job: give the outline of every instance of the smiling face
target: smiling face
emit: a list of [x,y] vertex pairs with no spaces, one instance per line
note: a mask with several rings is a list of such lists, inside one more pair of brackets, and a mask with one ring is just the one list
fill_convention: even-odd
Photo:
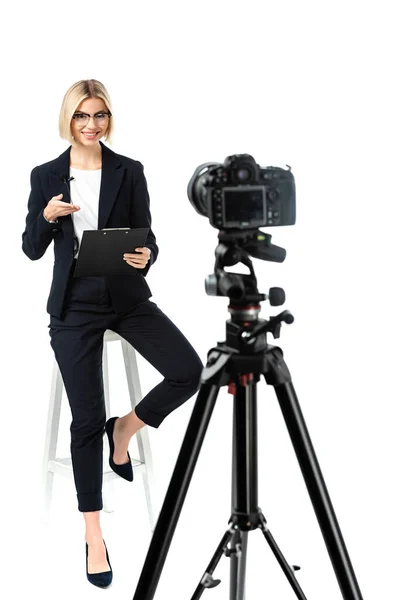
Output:
[[[73,118],[71,120],[71,131],[75,141],[78,145],[89,146],[98,143],[100,139],[105,135],[109,126],[109,118],[101,119],[91,116],[89,121],[85,122],[85,119]],[[74,114],[81,113],[85,113],[93,115],[103,112],[108,112],[108,108],[102,99],[96,98],[87,98],[78,105]]]

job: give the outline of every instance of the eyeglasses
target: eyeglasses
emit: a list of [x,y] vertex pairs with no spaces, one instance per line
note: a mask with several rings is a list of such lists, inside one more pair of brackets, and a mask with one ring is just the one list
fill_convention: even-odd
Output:
[[96,125],[101,126],[107,124],[109,119],[113,114],[109,111],[105,112],[106,111],[101,111],[92,115],[87,113],[79,112],[75,113],[72,117],[79,126],[86,126],[89,121],[91,116],[93,116]]

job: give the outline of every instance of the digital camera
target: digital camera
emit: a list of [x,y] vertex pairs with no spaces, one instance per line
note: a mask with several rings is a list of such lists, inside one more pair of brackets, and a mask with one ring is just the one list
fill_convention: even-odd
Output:
[[254,229],[267,226],[285,226],[295,224],[296,212],[295,189],[295,180],[290,168],[286,169],[270,166],[261,168],[250,154],[235,154],[227,157],[223,163],[205,163],[197,167],[189,182],[187,190],[189,200],[197,212],[203,216],[207,216],[212,226],[221,230],[240,229]]

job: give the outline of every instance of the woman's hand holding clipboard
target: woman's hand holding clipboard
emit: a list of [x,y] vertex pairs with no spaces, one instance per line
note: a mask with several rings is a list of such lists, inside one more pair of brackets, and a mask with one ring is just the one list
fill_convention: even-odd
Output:
[[140,257],[136,254],[125,253],[123,257],[127,264],[140,269],[144,269],[150,259],[151,251],[148,247],[140,247],[135,249],[135,251],[141,253]]

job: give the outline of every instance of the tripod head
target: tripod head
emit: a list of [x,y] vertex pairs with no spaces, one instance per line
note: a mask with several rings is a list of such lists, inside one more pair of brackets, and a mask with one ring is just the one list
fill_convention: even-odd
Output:
[[[274,262],[283,262],[286,257],[286,250],[271,243],[272,236],[257,229],[247,230],[236,230],[219,231],[219,243],[215,251],[215,258],[214,273],[206,277],[205,286],[207,295],[226,296],[230,299],[229,311],[232,319],[228,322],[227,341],[240,351],[244,351],[244,345],[253,351],[262,350],[266,343],[264,333],[271,332],[275,338],[280,337],[281,321],[291,324],[294,320],[293,315],[287,310],[268,320],[259,320],[258,316],[261,309],[260,302],[268,299],[272,307],[282,305],[285,301],[285,293],[283,288],[271,287],[268,295],[258,292],[256,275],[249,255],[264,260]],[[223,268],[227,266],[232,266],[240,262],[250,269],[250,274],[228,273]]]

